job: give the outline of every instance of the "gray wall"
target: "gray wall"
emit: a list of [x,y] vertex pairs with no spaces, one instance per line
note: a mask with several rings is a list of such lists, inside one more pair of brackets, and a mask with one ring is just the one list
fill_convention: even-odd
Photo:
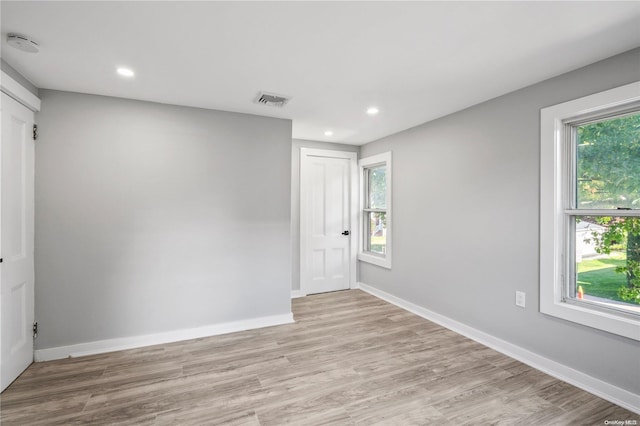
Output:
[[7,63],[4,59],[0,58],[0,69],[8,75],[18,82],[25,88],[33,94],[38,96],[38,88],[23,76]]
[[41,89],[42,109],[37,116],[40,132],[36,147],[36,315],[41,331],[36,344],[40,349],[105,339],[168,331],[252,318],[290,313],[291,268],[290,241],[291,122],[286,120]]
[[[360,281],[446,316],[632,392],[640,393],[640,343],[628,339],[541,314],[538,310],[539,300],[539,180],[540,108],[630,83],[640,79],[640,49],[631,51],[363,146],[361,158],[389,150],[393,152],[394,263],[392,271],[360,262]],[[514,305],[515,290],[526,291],[526,310]]]
[[359,153],[360,148],[359,146],[294,139],[292,142],[292,147],[291,156],[292,160],[291,177],[291,229],[292,239],[291,243],[292,257],[292,290],[300,290],[300,153],[301,148],[307,148],[354,152]]

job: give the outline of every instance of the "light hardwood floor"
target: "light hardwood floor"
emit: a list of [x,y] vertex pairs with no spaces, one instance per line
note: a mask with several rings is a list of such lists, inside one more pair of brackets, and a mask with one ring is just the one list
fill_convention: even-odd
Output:
[[1,425],[84,424],[188,425],[193,424],[273,425],[365,425],[378,424],[401,425],[480,425],[491,424],[520,425],[603,425],[605,420],[640,420],[637,415],[556,379],[459,335],[358,290],[312,296],[293,300],[294,324],[94,356],[32,364],[0,397]]

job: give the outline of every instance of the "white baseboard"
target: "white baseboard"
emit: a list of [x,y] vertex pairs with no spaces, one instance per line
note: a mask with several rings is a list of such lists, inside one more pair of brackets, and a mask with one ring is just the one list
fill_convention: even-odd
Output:
[[361,290],[415,314],[480,343],[554,377],[636,413],[640,414],[640,396],[564,365],[523,348],[437,313],[360,282],[358,285]]
[[300,290],[292,290],[291,293],[291,299],[303,297],[307,296]]
[[34,358],[35,362],[47,361],[72,357],[78,357],[161,344],[212,336],[253,329],[293,323],[293,313],[277,315],[211,325],[200,327],[153,334],[96,341],[66,346],[34,350]]

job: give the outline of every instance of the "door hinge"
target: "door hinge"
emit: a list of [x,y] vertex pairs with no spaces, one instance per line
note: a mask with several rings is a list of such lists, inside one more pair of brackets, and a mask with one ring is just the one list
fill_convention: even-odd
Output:
[[37,338],[38,330],[38,322],[34,322],[33,325],[33,337],[34,339]]
[[37,140],[38,136],[38,127],[35,123],[33,126],[33,139],[34,141]]

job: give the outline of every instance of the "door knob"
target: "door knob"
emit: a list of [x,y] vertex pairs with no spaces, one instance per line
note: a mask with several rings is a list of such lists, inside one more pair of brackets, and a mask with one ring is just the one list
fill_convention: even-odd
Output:
[[350,235],[350,231],[346,230],[343,232],[342,231],[342,235],[346,235],[346,236]]

